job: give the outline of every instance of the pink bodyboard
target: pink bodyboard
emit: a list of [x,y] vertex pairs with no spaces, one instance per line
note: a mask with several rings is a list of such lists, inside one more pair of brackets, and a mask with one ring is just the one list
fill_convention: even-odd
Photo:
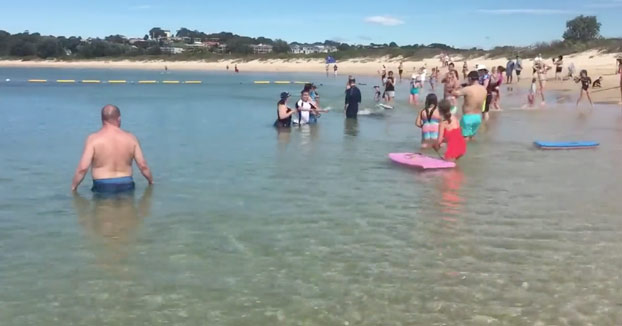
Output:
[[409,153],[390,153],[389,158],[393,161],[400,164],[416,167],[423,169],[442,169],[455,168],[456,164],[452,162],[447,161],[426,156],[421,154]]

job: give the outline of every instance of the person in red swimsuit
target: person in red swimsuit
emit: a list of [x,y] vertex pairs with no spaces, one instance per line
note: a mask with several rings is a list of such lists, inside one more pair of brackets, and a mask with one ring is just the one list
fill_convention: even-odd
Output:
[[439,112],[443,119],[439,128],[439,135],[438,140],[434,147],[437,151],[440,149],[442,143],[446,141],[447,145],[445,154],[443,158],[448,161],[455,161],[462,157],[466,152],[467,145],[462,133],[460,125],[457,119],[452,119],[451,108],[451,103],[447,100],[442,100],[439,104]]

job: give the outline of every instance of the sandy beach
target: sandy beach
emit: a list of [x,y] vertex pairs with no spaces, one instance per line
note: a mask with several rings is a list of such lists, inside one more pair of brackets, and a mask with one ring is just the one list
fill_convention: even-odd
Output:
[[[237,64],[241,72],[306,72],[325,73],[325,61],[321,59],[300,59],[287,60],[263,60],[243,61],[239,60],[201,61],[170,61],[156,60],[152,61],[106,60],[64,61],[43,60],[35,61],[0,60],[0,67],[41,68],[109,69],[137,69],[162,70],[166,66],[170,70],[189,70],[226,71],[226,65],[232,72],[233,66]],[[615,59],[620,54],[606,54],[593,50],[564,57],[564,68],[563,75],[567,75],[567,66],[573,62],[578,72],[585,68],[593,80],[602,75],[602,88],[592,90],[593,99],[597,103],[606,103],[611,104],[620,102],[620,78],[616,73]],[[429,69],[440,66],[438,56],[418,61],[407,61],[399,57],[393,58],[359,58],[340,61],[338,65],[340,75],[373,75],[378,74],[383,65],[397,74],[398,64],[403,61],[405,77],[424,65]],[[554,71],[550,70],[548,74],[547,89],[568,93],[568,96],[576,96],[580,87],[571,80],[559,81],[554,79]],[[490,68],[494,66],[505,66],[507,59],[492,59],[479,57],[467,59],[468,67],[472,70],[476,64],[483,64]],[[518,87],[529,87],[532,75],[533,58],[523,58],[523,72],[521,81]],[[464,59],[459,57],[453,57],[456,67],[461,72]],[[545,62],[552,66],[552,58],[544,58]],[[332,75],[332,64],[329,71]]]

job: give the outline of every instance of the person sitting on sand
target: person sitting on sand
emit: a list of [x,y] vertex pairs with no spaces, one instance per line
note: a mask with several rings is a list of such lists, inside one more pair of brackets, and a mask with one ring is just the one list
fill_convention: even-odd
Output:
[[579,107],[579,105],[582,99],[584,94],[586,95],[589,101],[592,108],[593,110],[593,105],[591,97],[589,92],[589,88],[592,82],[591,78],[588,75],[587,70],[581,70],[579,78],[575,78],[575,82],[577,83],[581,83],[580,95],[577,101],[577,110]]
[[451,110],[451,103],[446,100],[442,100],[439,104],[439,110],[443,120],[440,124],[438,140],[434,145],[434,149],[438,151],[440,148],[442,143],[446,141],[447,145],[443,159],[449,161],[455,161],[461,158],[466,152],[467,146],[466,141],[462,136],[462,132],[461,127],[456,118],[452,117]]
[[482,122],[482,108],[484,107],[487,96],[487,91],[485,87],[481,85],[479,81],[480,77],[478,71],[471,71],[468,75],[469,85],[460,89],[453,91],[452,95],[456,97],[464,96],[463,115],[460,124],[463,136],[468,140],[471,140],[476,134]]
[[145,159],[138,139],[132,134],[121,129],[121,115],[118,107],[110,104],[103,107],[101,111],[102,128],[87,137],[82,155],[72,181],[71,190],[75,192],[90,168],[93,179],[92,191],[97,193],[112,194],[133,191],[135,186],[132,176],[133,172],[132,165],[134,161],[149,184],[153,184],[153,176]]
[[280,128],[287,128],[291,127],[291,116],[298,111],[291,109],[287,106],[287,101],[290,96],[290,94],[286,92],[282,92],[280,95],[280,99],[277,104],[277,119],[274,124],[275,127]]
[[592,88],[602,88],[602,87],[601,83],[603,78],[602,76],[598,76],[600,77],[594,81],[592,85]]
[[439,124],[441,120],[441,116],[437,108],[438,104],[438,100],[435,94],[432,93],[427,95],[424,108],[419,113],[415,121],[416,126],[422,129],[421,147],[425,149],[436,144],[439,134]]

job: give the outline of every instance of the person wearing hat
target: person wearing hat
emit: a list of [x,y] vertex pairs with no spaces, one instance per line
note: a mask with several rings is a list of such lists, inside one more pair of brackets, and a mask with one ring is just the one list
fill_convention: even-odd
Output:
[[468,85],[462,88],[453,91],[452,95],[456,97],[464,97],[463,111],[463,115],[460,122],[463,136],[467,141],[473,138],[476,134],[482,122],[482,116],[481,111],[487,97],[487,89],[479,83],[480,75],[477,71],[471,71],[468,75]]
[[277,104],[277,119],[274,124],[275,127],[280,128],[287,128],[291,127],[291,116],[297,111],[290,109],[287,105],[287,101],[290,96],[289,92],[282,92],[280,95],[280,99]]

